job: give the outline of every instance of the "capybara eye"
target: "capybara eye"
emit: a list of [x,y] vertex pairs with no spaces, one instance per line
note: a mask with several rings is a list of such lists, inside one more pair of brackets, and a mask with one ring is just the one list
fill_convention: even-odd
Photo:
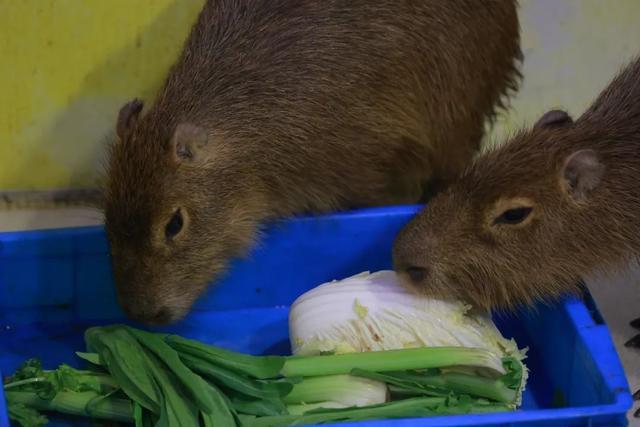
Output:
[[494,220],[494,224],[502,224],[513,225],[518,224],[522,222],[529,216],[533,209],[532,207],[520,207],[506,210],[499,216]]
[[165,235],[168,240],[176,236],[181,230],[183,226],[183,219],[182,214],[180,209],[177,209],[171,219],[167,224],[165,228]]

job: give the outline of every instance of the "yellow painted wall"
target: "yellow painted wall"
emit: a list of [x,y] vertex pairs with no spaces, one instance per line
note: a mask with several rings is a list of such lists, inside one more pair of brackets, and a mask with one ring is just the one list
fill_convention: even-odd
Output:
[[148,100],[160,84],[164,75],[176,56],[202,4],[203,0],[0,0],[0,190],[90,186],[94,183],[96,170],[102,158],[105,136],[113,129],[118,108],[128,99],[137,95]]
[[[0,0],[0,190],[78,187],[93,185],[102,156],[104,138],[113,128],[117,111],[124,102],[135,96],[150,99],[176,56],[204,0]],[[576,116],[597,93],[623,62],[640,49],[640,0],[521,0],[525,80],[521,91],[514,101],[512,110],[494,127],[490,140],[498,141],[513,128],[532,121],[545,110],[552,107],[566,107]]]

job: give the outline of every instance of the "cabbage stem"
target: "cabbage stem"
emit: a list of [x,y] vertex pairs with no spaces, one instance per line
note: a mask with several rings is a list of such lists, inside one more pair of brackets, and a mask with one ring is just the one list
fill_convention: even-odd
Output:
[[479,376],[453,372],[434,374],[403,372],[384,374],[356,369],[352,371],[352,375],[383,382],[389,385],[391,391],[394,396],[398,394],[406,396],[432,395],[441,396],[449,391],[491,399],[498,402],[513,404],[517,397],[517,391],[509,388],[504,382],[498,379],[492,379]]
[[429,384],[446,389],[450,389],[460,393],[464,393],[477,396],[484,397],[503,403],[511,403],[515,401],[517,394],[516,390],[509,389],[502,381],[470,375],[454,373],[449,373],[431,377],[427,377],[423,379],[424,384]]
[[388,391],[385,383],[366,378],[347,375],[328,375],[330,376],[312,377],[303,378],[303,381],[294,385],[290,393],[285,396],[283,400],[286,404],[301,403],[314,403],[331,401],[348,406],[363,406],[377,404],[385,402],[388,396]]
[[5,391],[7,401],[14,404],[20,403],[31,408],[44,411],[50,411],[73,415],[77,415],[132,423],[134,421],[133,412],[133,403],[129,400],[103,396],[94,391],[74,392],[61,391],[56,393],[54,399],[43,399],[33,392],[11,391]]
[[505,373],[500,357],[484,349],[460,347],[428,347],[397,350],[393,350],[313,356],[292,356],[287,358],[280,374],[289,377],[299,376],[306,377],[344,374],[348,374],[354,369],[359,369],[378,372],[384,372],[463,366],[483,367],[495,371],[496,377]]
[[304,424],[312,424],[335,421],[348,420],[355,418],[359,420],[363,420],[375,418],[400,418],[420,414],[434,414],[433,408],[445,404],[446,399],[438,397],[408,399],[401,401],[387,403],[363,408],[327,409],[320,413],[315,413],[299,415],[270,416],[256,418],[250,427],[272,427],[287,426],[293,423]]
[[309,411],[319,409],[344,409],[349,407],[349,406],[333,401],[322,401],[324,402],[311,403],[289,404],[286,408],[289,415],[301,415]]

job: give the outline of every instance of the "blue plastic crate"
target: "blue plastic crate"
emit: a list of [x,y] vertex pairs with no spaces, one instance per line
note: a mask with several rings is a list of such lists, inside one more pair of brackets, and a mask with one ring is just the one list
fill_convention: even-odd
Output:
[[[370,209],[328,216],[299,218],[270,225],[261,244],[248,259],[237,261],[225,279],[197,303],[193,312],[183,321],[165,330],[235,350],[257,354],[286,354],[289,350],[287,321],[288,307],[301,293],[325,281],[343,278],[362,271],[390,268],[392,241],[397,232],[416,211],[417,206]],[[0,234],[0,370],[10,374],[26,357],[39,356],[50,369],[64,362],[80,366],[80,361],[72,356],[74,351],[84,349],[82,334],[87,326],[123,321],[123,316],[115,301],[108,255],[108,246],[102,227]],[[520,345],[531,347],[527,361],[531,374],[522,409],[511,413],[472,415],[340,424],[344,426],[485,426],[592,426],[625,426],[631,398],[625,376],[607,328],[592,302],[568,300],[554,307],[540,306],[538,310],[496,320],[503,333],[516,339]],[[3,402],[0,398],[0,427],[8,427]],[[69,426],[68,421],[58,419],[54,425]]]

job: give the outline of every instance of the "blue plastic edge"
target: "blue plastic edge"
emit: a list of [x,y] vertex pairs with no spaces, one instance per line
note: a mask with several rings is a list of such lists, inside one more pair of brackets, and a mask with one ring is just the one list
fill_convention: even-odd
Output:
[[[324,220],[337,220],[345,218],[361,217],[370,215],[375,216],[385,215],[392,216],[407,214],[415,214],[426,206],[417,204],[415,205],[398,205],[390,207],[371,207],[320,215],[309,214],[307,215],[298,215],[283,219],[275,220],[264,225],[264,228],[268,228],[274,225],[285,223],[307,221],[313,221],[320,218]],[[25,240],[39,240],[44,237],[65,235],[71,232],[75,234],[91,233],[104,228],[101,224],[89,226],[59,228],[24,230],[0,232],[1,239],[6,241]]]
[[[6,405],[6,401],[4,395],[3,387],[0,387],[0,427],[8,427],[10,426],[8,416],[8,410]],[[2,379],[3,378],[2,373],[0,370],[0,379]]]

